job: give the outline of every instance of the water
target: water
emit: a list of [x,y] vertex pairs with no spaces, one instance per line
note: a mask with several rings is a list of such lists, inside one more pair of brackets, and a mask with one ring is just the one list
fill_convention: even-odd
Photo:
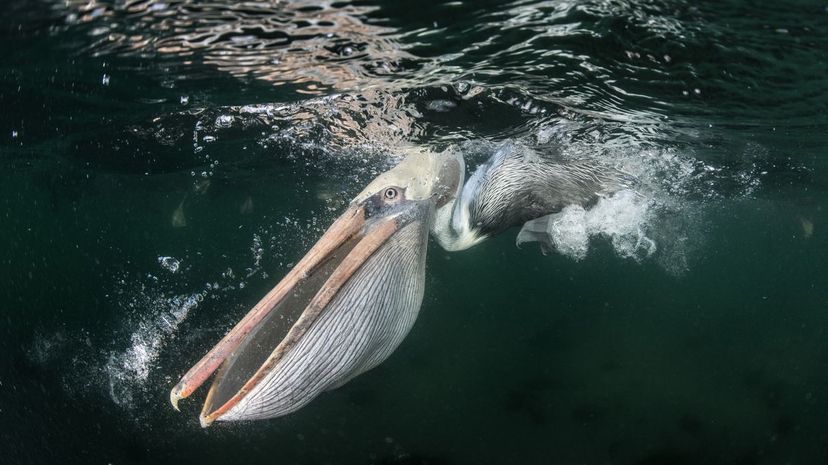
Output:
[[[253,2],[12,0],[0,21],[0,244],[1,317],[0,329],[0,446],[3,463],[389,463],[734,464],[825,463],[828,458],[826,237],[828,110],[828,6],[823,2],[570,1],[566,2]],[[392,164],[408,144],[461,152],[472,168],[506,145],[528,150],[551,145],[573,159],[607,164],[631,174],[638,184],[586,211],[571,206],[551,226],[546,256],[534,242],[515,247],[517,227],[464,253],[446,253],[432,243],[422,313],[410,336],[386,363],[285,419],[201,429],[197,422],[201,392],[177,414],[167,403],[168,390],[187,369],[296,262],[361,186]]]

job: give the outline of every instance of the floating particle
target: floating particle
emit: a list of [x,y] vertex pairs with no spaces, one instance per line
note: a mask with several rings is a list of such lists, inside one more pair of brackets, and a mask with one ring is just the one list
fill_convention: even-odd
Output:
[[239,210],[241,214],[249,214],[253,212],[254,206],[253,200],[251,196],[247,196],[247,197],[241,205]]
[[202,195],[206,193],[211,185],[211,181],[208,179],[204,179],[198,181],[194,183],[193,187],[193,191],[198,194]]
[[803,216],[798,216],[803,232],[803,238],[808,239],[813,235],[814,229],[814,225],[811,219],[807,218]]
[[184,211],[184,200],[182,200],[178,206],[174,211],[171,218],[171,223],[174,228],[182,228],[187,226],[186,217]]

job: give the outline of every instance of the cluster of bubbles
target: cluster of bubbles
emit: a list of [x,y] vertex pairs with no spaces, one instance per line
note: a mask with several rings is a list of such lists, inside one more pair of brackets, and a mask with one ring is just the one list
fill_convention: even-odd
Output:
[[104,368],[108,376],[109,393],[112,401],[121,406],[128,407],[133,406],[135,389],[143,388],[149,378],[151,370],[161,353],[166,343],[174,337],[178,327],[209,293],[205,291],[169,297],[161,295],[143,299],[140,303],[141,310],[154,309],[153,313],[141,315],[136,328],[130,337],[130,346],[122,352],[111,352]]
[[[653,255],[657,248],[655,241],[647,236],[646,229],[651,217],[650,201],[630,190],[622,190],[610,196],[599,199],[596,205],[588,209],[578,205],[567,206],[559,213],[528,223],[517,236],[517,245],[536,241],[537,232],[543,233],[547,241],[541,243],[546,252],[553,247],[557,252],[579,261],[585,258],[589,249],[590,240],[594,238],[607,238],[619,256],[640,261]],[[531,229],[535,229],[535,235],[528,234]]]

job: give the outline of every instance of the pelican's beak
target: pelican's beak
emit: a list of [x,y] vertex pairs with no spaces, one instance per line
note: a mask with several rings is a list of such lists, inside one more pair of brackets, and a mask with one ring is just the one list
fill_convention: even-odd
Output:
[[321,392],[338,386],[382,361],[394,350],[413,324],[421,302],[428,227],[435,203],[431,200],[404,201],[391,208],[379,204],[379,197],[375,196],[352,204],[330,227],[307,254],[228,334],[185,374],[171,392],[170,399],[176,409],[179,400],[189,396],[218,369],[200,416],[202,427],[216,420],[242,420],[280,416],[300,408]]

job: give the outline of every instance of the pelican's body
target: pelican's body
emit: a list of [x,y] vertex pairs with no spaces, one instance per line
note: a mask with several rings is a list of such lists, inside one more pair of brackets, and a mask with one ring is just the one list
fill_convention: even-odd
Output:
[[183,377],[170,394],[173,404],[186,397],[218,370],[201,414],[204,427],[216,420],[228,421],[270,418],[288,414],[307,404],[321,392],[337,387],[384,361],[404,339],[416,320],[424,292],[427,237],[430,230],[440,245],[448,251],[463,250],[510,227],[541,219],[571,204],[586,205],[623,186],[624,177],[616,172],[508,146],[502,147],[466,181],[464,160],[458,155],[413,151],[391,170],[379,176],[364,189],[295,268]]

